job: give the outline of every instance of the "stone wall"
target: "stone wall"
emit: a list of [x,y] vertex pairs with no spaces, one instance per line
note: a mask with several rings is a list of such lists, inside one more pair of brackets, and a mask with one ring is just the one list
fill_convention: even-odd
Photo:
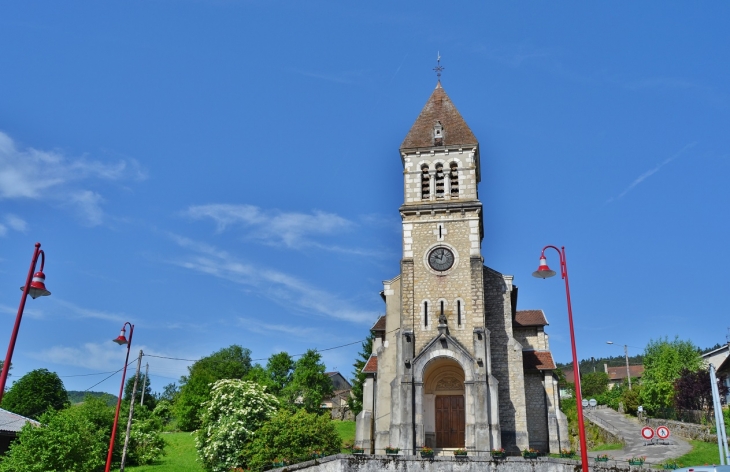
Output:
[[716,442],[717,438],[716,435],[710,433],[710,426],[690,423],[686,423],[663,419],[647,418],[644,423],[655,429],[659,426],[665,426],[669,428],[672,435],[674,435],[688,439],[710,442]]
[[[520,457],[510,457],[500,460],[493,460],[488,457],[468,457],[464,459],[457,460],[452,457],[437,457],[432,460],[426,460],[409,456],[356,456],[341,454],[272,470],[279,472],[300,471],[305,472],[378,472],[383,471],[454,472],[580,472],[580,466],[578,461],[543,457],[531,460],[526,460]],[[588,468],[594,472],[629,472],[633,469],[626,464],[611,462],[598,466],[591,462]]]
[[542,373],[538,371],[533,372],[526,372],[524,377],[525,385],[525,396],[527,403],[526,407],[527,425],[529,432],[529,439],[530,447],[542,452],[549,452],[549,440],[547,418],[547,406],[545,402],[545,388],[543,384],[543,377]]

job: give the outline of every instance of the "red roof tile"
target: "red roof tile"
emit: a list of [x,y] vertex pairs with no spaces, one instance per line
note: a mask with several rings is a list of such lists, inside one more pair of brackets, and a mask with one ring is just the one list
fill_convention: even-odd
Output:
[[378,361],[378,360],[377,356],[373,355],[371,355],[368,361],[362,370],[362,372],[367,373],[377,373]]
[[428,147],[434,147],[434,138],[433,134],[434,126],[438,121],[443,125],[443,145],[461,145],[478,144],[478,141],[444,90],[439,82],[401,145],[401,149]]
[[[622,380],[626,378],[627,374],[626,366],[619,367],[608,367],[608,374],[609,380],[614,381],[618,381]],[[629,371],[632,378],[641,378],[644,370],[644,365],[629,365]]]
[[541,310],[520,310],[516,312],[515,317],[514,324],[521,327],[534,326],[545,326],[549,324],[547,321],[543,311]]
[[556,367],[550,351],[523,351],[523,367],[526,369],[551,370],[555,369]]
[[371,331],[385,331],[386,325],[386,318],[385,316],[381,316],[376,323],[372,326]]

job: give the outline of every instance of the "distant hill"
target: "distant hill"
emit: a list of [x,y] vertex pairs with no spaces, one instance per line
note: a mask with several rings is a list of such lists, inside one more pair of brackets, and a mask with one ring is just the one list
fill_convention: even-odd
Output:
[[67,391],[70,403],[75,404],[82,403],[87,395],[105,400],[108,406],[116,406],[117,400],[119,398],[109,393],[103,392],[71,391]]

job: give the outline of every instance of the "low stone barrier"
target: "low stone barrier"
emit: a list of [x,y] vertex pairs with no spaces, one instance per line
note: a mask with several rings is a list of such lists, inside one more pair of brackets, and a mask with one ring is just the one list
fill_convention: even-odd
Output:
[[[560,459],[548,457],[540,457],[536,459],[524,459],[520,457],[508,457],[504,459],[493,460],[489,457],[469,457],[458,459],[447,456],[438,456],[432,459],[422,459],[414,456],[350,455],[339,454],[271,470],[279,472],[297,471],[308,472],[364,472],[395,471],[445,472],[581,472],[580,462],[576,460]],[[619,462],[613,461],[598,464],[591,461],[590,470],[594,472],[629,472],[633,468],[623,461]]]
[[670,420],[650,418],[645,418],[645,423],[649,426],[655,429],[659,426],[667,426],[670,430],[672,435],[675,435],[687,439],[709,442],[716,442],[717,438],[716,435],[710,433],[710,426],[691,423],[687,423]]

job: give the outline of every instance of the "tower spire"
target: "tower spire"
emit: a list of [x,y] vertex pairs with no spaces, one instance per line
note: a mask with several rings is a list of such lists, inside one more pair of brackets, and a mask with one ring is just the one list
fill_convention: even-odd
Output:
[[441,73],[444,69],[444,67],[440,65],[440,61],[441,57],[440,56],[440,52],[437,52],[437,66],[433,69],[436,73],[439,84],[440,82]]

